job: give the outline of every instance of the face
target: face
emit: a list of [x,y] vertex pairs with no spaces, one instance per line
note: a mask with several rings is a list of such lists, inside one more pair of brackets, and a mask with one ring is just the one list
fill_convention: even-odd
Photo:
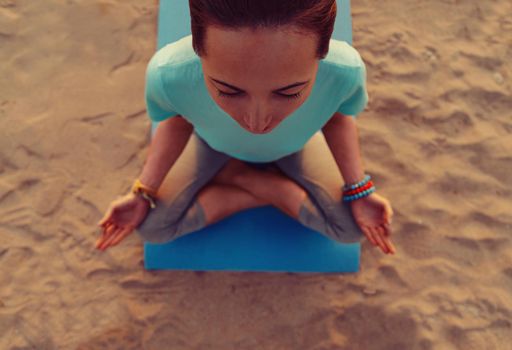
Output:
[[319,60],[315,57],[317,38],[314,34],[304,34],[288,29],[243,29],[235,31],[209,26],[206,33],[205,47],[207,55],[201,58],[205,84],[213,100],[242,127],[251,133],[260,134],[268,133],[305,102],[313,87],[318,67]]

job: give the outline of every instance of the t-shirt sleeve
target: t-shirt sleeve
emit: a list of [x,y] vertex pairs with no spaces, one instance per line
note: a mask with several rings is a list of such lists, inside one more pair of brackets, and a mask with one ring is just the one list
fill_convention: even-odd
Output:
[[355,81],[349,93],[346,97],[340,104],[337,110],[337,112],[347,115],[352,116],[356,118],[359,113],[363,111],[366,106],[368,102],[368,95],[366,87],[366,68],[364,63],[361,59],[361,62],[360,66],[354,68],[352,78]]
[[148,64],[146,71],[145,94],[145,100],[147,112],[150,119],[155,122],[159,122],[179,114],[172,105],[169,100],[163,85],[162,80],[161,73],[158,68],[157,63],[157,54],[155,54]]

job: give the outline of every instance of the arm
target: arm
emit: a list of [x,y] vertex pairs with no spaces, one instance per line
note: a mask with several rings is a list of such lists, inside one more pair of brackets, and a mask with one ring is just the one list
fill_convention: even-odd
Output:
[[[336,112],[328,122],[322,129],[328,145],[336,161],[346,183],[356,183],[363,179],[364,173],[362,163],[360,156],[360,150],[358,140],[358,133],[356,123],[353,117]],[[391,233],[390,224],[393,211],[388,200],[374,192],[367,196],[355,201],[350,202],[352,213],[358,225],[371,243],[380,246],[383,252],[393,254],[397,251],[389,238]]]
[[152,139],[145,164],[142,172],[139,178],[142,183],[147,186],[154,189],[158,189],[163,181],[164,178],[177,159],[181,154],[187,143],[194,129],[192,125],[181,116],[179,115],[167,119],[159,123],[156,129],[155,134]]
[[327,143],[334,157],[344,179],[345,183],[355,183],[362,180],[364,176],[364,172],[360,155],[360,151],[358,139],[358,132],[356,123],[353,117],[344,115],[338,112],[336,112],[322,129],[324,135]]

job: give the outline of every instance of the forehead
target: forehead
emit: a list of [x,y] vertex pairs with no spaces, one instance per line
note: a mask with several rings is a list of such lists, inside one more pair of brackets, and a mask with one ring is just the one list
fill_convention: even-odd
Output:
[[231,70],[241,69],[247,74],[250,70],[259,73],[263,71],[277,71],[287,74],[299,71],[309,71],[316,60],[316,50],[317,40],[314,34],[299,33],[291,29],[275,29],[265,28],[253,30],[248,28],[233,30],[213,26],[209,26],[206,32],[205,47],[207,54],[204,60],[211,69],[221,69],[229,66]]

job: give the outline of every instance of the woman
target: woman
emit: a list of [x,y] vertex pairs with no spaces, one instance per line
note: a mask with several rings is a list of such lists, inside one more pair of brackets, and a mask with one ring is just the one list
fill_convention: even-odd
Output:
[[355,117],[366,106],[368,98],[365,85],[366,71],[360,55],[347,43],[331,39],[336,12],[336,0],[258,0],[250,1],[228,0],[189,0],[192,34],[158,50],[149,62],[146,74],[146,103],[149,117],[158,124],[142,174],[135,182],[130,193],[113,201],[101,221],[102,233],[96,245],[100,251],[117,244],[135,229],[145,240],[162,243],[198,230],[241,210],[266,205],[273,205],[305,225],[339,242],[357,242],[364,236],[385,253],[394,254],[395,249],[390,240],[392,211],[389,201],[377,194],[369,176],[362,170]]

